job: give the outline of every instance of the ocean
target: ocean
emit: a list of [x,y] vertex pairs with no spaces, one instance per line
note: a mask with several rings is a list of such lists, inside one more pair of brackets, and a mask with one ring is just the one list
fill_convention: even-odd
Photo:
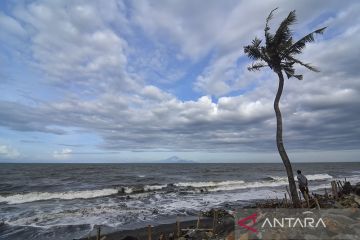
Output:
[[[287,180],[283,165],[279,163],[229,164],[194,164],[187,164],[0,164],[0,239],[74,239],[86,236],[97,225],[106,226],[107,231],[129,229],[173,221],[178,216],[185,218],[195,217],[200,210],[207,210],[214,207],[232,208],[230,206],[247,204],[253,200],[283,197]],[[309,180],[309,191],[323,191],[330,186],[330,181],[336,179],[344,180],[345,176],[352,183],[360,182],[360,163],[298,163],[293,165],[294,170],[301,169],[303,173]]]

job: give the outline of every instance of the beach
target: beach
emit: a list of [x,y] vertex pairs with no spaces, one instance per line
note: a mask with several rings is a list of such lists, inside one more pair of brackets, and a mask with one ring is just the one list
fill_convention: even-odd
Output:
[[[2,164],[0,169],[2,178],[0,185],[0,239],[75,239],[86,238],[89,234],[96,235],[97,226],[101,226],[102,234],[119,237],[136,232],[144,232],[148,225],[152,225],[154,234],[173,229],[177,218],[185,224],[193,225],[201,212],[207,212],[214,208],[230,212],[237,208],[253,205],[257,202],[272,199],[282,199],[286,190],[287,181],[282,164],[190,164],[29,164]],[[293,165],[295,169],[301,169],[308,178],[310,191],[324,194],[324,188],[330,188],[330,181],[348,179],[353,185],[360,181],[359,163],[302,163]]]
[[[127,237],[133,237],[139,239],[148,239],[149,233],[149,227],[145,227],[132,230],[127,230],[114,232],[107,234],[101,235],[106,237],[107,240],[125,239]],[[165,238],[167,239],[172,236],[176,238],[177,230],[177,226],[176,222],[173,223],[163,224],[155,226],[151,226],[151,233],[152,239],[160,239],[161,234]],[[226,236],[231,233],[234,229],[234,220],[232,217],[228,216],[225,223],[223,219],[222,221],[216,225],[215,230],[217,234],[222,236]],[[198,220],[191,220],[187,221],[181,221],[179,224],[180,229],[196,229]],[[211,229],[213,226],[213,218],[201,218],[200,223],[200,229]],[[212,237],[215,235],[210,231],[201,231],[201,233],[208,237]],[[91,235],[90,239],[96,239],[96,229],[95,233]],[[185,231],[182,231],[183,236]],[[84,240],[89,238],[85,237]],[[188,231],[191,232],[191,230]]]

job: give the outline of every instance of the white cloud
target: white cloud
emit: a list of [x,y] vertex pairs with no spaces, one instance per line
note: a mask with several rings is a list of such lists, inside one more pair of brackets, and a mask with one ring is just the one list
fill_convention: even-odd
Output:
[[0,157],[11,158],[16,158],[20,156],[20,154],[17,149],[10,147],[12,146],[4,145],[0,145]]
[[2,32],[5,31],[11,34],[18,35],[16,36],[24,37],[26,34],[25,30],[23,28],[19,23],[19,22],[15,20],[15,19],[0,12],[0,26],[2,30]]
[[[296,37],[314,29],[314,25],[330,25],[324,38],[308,47],[301,58],[320,67],[324,71],[316,74],[305,73],[303,81],[287,80],[281,104],[284,118],[285,139],[291,148],[341,149],[346,148],[358,148],[359,136],[357,120],[360,116],[358,96],[360,92],[358,59],[359,24],[352,20],[359,5],[346,4],[338,1],[327,1],[325,10],[324,3],[309,1],[302,2],[280,1],[206,1],[205,7],[203,1],[158,1],[154,2],[138,1],[129,2],[127,10],[119,1],[96,2],[50,1],[36,1],[27,5],[19,5],[14,12],[15,17],[6,20],[11,24],[23,27],[29,38],[29,47],[36,64],[32,67],[43,70],[43,83],[47,84],[49,79],[57,80],[66,95],[30,106],[16,102],[0,101],[0,125],[16,131],[35,131],[56,134],[65,134],[66,127],[84,130],[95,134],[103,139],[102,148],[126,150],[160,149],[173,150],[238,151],[258,149],[274,149],[274,135],[275,123],[272,103],[277,87],[277,77],[270,72],[251,73],[246,70],[247,60],[243,54],[243,47],[255,36],[262,37],[265,18],[272,8],[281,6],[273,21],[274,29],[291,9],[297,9],[299,23],[295,27]],[[170,84],[165,91],[161,83],[175,81],[184,75],[182,64],[192,66],[209,56],[210,61],[194,79],[194,87],[201,95],[198,99],[187,100],[168,92],[174,92]],[[72,153],[71,148],[54,151],[54,157],[62,158],[69,157]],[[145,34],[145,38],[136,39],[139,26]],[[150,71],[137,69],[161,70],[158,75],[148,75]],[[237,90],[239,96],[225,96]],[[91,93],[84,97],[81,92]],[[144,50],[140,47],[157,49]],[[341,13],[333,15],[340,8]],[[166,77],[160,76],[164,70]],[[179,60],[172,63],[174,57]]]
[[157,2],[139,1],[133,2],[132,19],[153,39],[164,44],[175,44],[179,49],[181,55],[196,61],[209,53],[213,53],[211,62],[197,78],[194,84],[195,89],[205,94],[223,96],[235,90],[246,88],[252,77],[244,71],[247,63],[243,61],[237,65],[237,61],[243,54],[243,46],[247,45],[255,36],[262,37],[265,19],[272,9],[279,6],[271,25],[275,30],[278,23],[292,10],[296,9],[299,22],[295,27],[297,33],[304,34],[314,29],[308,27],[312,21],[316,21],[322,15],[349,8],[345,13],[341,13],[335,18],[325,19],[323,25],[334,25],[340,28],[344,26],[337,22],[344,22],[343,18],[353,19],[353,23],[346,23],[353,24],[357,21],[351,16],[357,16],[355,12],[358,4],[350,1],[347,5],[337,1],[326,1],[327,8],[323,8],[325,3],[309,1],[294,2],[281,0],[282,1],[228,1],[224,2],[214,1],[206,1],[206,7],[201,1],[189,2],[155,1]]
[[[36,1],[26,5],[18,5],[15,9],[14,14],[19,21],[26,23],[27,36],[30,41],[30,48],[32,53],[32,57],[29,64],[34,66],[45,74],[47,81],[52,80],[59,84],[88,86],[87,91],[102,91],[110,85],[113,90],[125,90],[133,89],[136,85],[137,79],[133,78],[126,72],[127,62],[126,52],[128,47],[125,39],[120,35],[127,31],[124,18],[114,16],[116,14],[122,17],[121,13],[123,6],[115,1],[107,1],[99,6],[100,2],[93,1],[84,3],[69,1]],[[107,9],[110,12],[102,12]]]
[[59,159],[65,159],[71,156],[71,155],[73,151],[73,150],[69,148],[65,148],[63,149],[54,151],[53,153],[53,157]]

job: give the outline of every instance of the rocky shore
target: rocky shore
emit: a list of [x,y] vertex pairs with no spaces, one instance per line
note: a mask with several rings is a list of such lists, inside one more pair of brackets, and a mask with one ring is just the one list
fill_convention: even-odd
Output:
[[[234,212],[239,209],[234,206],[232,210],[226,209],[213,209],[209,211],[200,213],[198,220],[184,221],[178,221],[171,224],[164,224],[157,226],[150,226],[138,229],[120,231],[104,235],[100,233],[95,236],[84,238],[85,239],[108,240],[131,240],[154,239],[169,240],[173,239],[182,240],[190,239],[225,240],[231,240],[235,239],[235,221]],[[360,220],[355,217],[360,216],[360,182],[352,186],[349,182],[344,181],[340,183],[335,183],[337,187],[332,186],[328,193],[325,189],[325,194],[320,194],[312,193],[308,201],[302,199],[302,208],[310,210],[334,210],[334,212],[326,212],[326,230],[322,236],[327,239],[360,239]],[[271,199],[254,202],[246,208],[261,209],[292,209],[291,201],[285,197],[284,199]],[[284,231],[281,233],[273,233],[269,231],[264,239],[299,239],[292,236],[298,236],[293,230],[291,234]],[[306,234],[300,239],[318,239],[316,235]],[[241,234],[240,239],[252,239],[247,232],[246,234]]]

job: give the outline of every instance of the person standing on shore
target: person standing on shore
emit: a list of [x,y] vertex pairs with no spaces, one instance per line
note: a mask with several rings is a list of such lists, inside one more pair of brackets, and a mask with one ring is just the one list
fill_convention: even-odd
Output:
[[[301,170],[297,170],[297,177],[299,188],[304,198],[304,199],[308,199],[307,198],[309,195],[308,185],[308,181],[306,177],[301,173]],[[306,192],[306,196],[305,194]]]

